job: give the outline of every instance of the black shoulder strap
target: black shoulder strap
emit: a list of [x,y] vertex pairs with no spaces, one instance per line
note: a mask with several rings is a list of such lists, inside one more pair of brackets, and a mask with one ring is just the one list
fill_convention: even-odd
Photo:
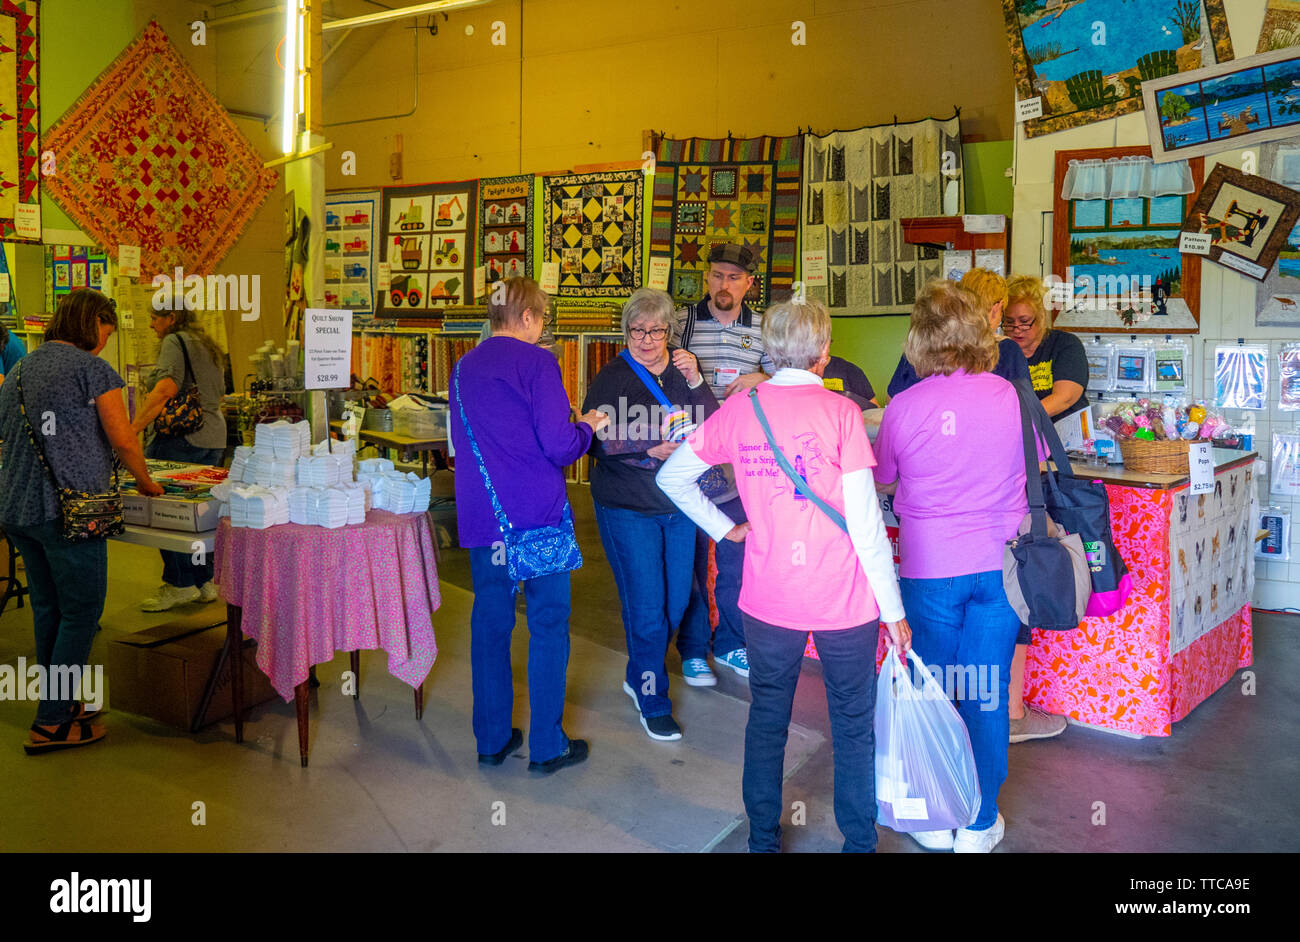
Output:
[[181,347],[185,365],[185,375],[183,378],[182,386],[186,380],[193,380],[196,385],[198,383],[193,372],[192,367],[185,343],[182,335],[183,331],[175,331],[175,335]]

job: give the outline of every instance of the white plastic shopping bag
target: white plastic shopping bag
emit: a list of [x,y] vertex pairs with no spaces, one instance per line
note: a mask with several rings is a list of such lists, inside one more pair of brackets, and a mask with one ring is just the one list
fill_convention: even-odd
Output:
[[901,832],[964,828],[975,822],[982,801],[967,727],[941,686],[914,651],[909,652],[916,684],[896,649],[892,646],[879,672],[875,718],[875,782],[879,823]]

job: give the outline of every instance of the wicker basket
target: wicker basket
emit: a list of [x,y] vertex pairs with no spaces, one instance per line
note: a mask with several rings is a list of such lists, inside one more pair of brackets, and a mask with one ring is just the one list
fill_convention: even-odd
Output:
[[1182,474],[1189,474],[1189,442],[1183,440],[1163,441],[1121,440],[1120,444],[1125,470],[1149,473]]

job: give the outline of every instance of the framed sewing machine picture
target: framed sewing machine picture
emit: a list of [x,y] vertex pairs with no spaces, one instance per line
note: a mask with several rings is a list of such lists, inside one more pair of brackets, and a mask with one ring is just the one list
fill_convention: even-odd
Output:
[[1058,151],[1055,156],[1052,255],[1048,304],[1053,327],[1083,333],[1193,334],[1199,331],[1201,256],[1179,253],[1181,230],[1204,174],[1203,158],[1154,164],[1148,146],[1130,146]]
[[1285,248],[1291,253],[1297,249],[1288,243],[1300,213],[1300,193],[1263,177],[1245,173],[1225,164],[1218,164],[1211,172],[1192,204],[1182,226],[1182,232],[1210,235],[1209,259],[1258,281],[1263,281],[1276,262],[1280,252]]

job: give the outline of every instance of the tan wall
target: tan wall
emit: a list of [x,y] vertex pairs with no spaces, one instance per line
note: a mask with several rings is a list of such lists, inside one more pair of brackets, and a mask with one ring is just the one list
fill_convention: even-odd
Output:
[[[809,125],[819,131],[944,114],[961,105],[964,133],[994,140],[1010,137],[1011,72],[999,6],[988,0],[744,0],[605,2],[597,0],[504,0],[452,14],[435,37],[405,21],[354,31],[325,65],[327,135],[336,149],[326,163],[329,188],[389,184],[389,156],[402,134],[404,182],[467,178],[633,159],[642,151],[642,130],[653,129],[677,136],[787,134]],[[330,123],[408,111],[419,104],[411,116],[329,127]],[[343,176],[339,155],[349,149],[357,155],[356,177]],[[805,23],[807,45],[793,46],[791,23]],[[507,46],[491,45],[494,21],[504,22]]]

